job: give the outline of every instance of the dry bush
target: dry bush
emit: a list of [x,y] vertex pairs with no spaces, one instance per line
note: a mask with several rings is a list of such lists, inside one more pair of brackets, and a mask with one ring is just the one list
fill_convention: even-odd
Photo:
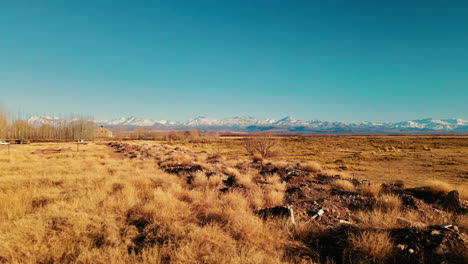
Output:
[[236,166],[239,162],[238,160],[234,160],[230,159],[232,160],[226,160],[222,163],[228,167],[232,167]]
[[242,174],[236,169],[231,167],[229,167],[225,169],[224,172],[226,175],[234,177],[238,177]]
[[221,185],[222,183],[222,177],[218,175],[213,175],[209,177],[207,177],[205,173],[200,171],[197,171],[193,176],[192,185],[195,187],[201,187],[214,188]]
[[265,195],[265,200],[264,207],[272,207],[282,205],[285,195],[284,191],[270,190],[272,191],[268,191]]
[[246,187],[253,187],[254,185],[253,180],[252,182],[253,176],[251,174],[247,173],[240,173],[238,174],[240,175],[236,176],[236,183],[244,185]]
[[274,161],[273,164],[277,169],[284,169],[290,164],[286,161]]
[[382,210],[386,211],[391,210],[397,210],[401,209],[402,205],[402,202],[399,196],[391,194],[384,194],[380,196],[378,196],[376,202],[376,206]]
[[319,172],[323,169],[322,168],[321,164],[315,161],[308,161],[301,164],[301,169],[306,171],[313,172]]
[[163,166],[169,166],[184,165],[188,165],[192,164],[193,158],[191,155],[183,153],[173,153],[170,157],[161,164]]
[[381,185],[375,184],[371,184],[367,186],[363,186],[361,189],[361,193],[366,196],[369,197],[377,197],[379,194],[382,188]]
[[331,184],[333,188],[344,191],[353,192],[355,191],[355,187],[353,183],[347,180],[338,179],[338,180],[333,181]]
[[264,157],[259,153],[253,153],[252,156],[252,160],[254,163],[258,162],[262,162],[264,159]]
[[460,199],[464,200],[468,200],[468,188],[466,185],[462,185],[454,186],[453,185],[443,181],[437,180],[427,180],[423,185],[423,187],[429,188],[434,194],[439,195],[444,195],[451,191],[455,190],[459,191]]
[[256,154],[259,155],[263,158],[269,158],[275,155],[275,149],[278,145],[278,140],[274,138],[271,134],[266,133],[262,133],[255,136],[244,139],[243,145],[249,154],[254,155]]
[[451,184],[442,181],[436,180],[429,180],[425,182],[423,186],[429,188],[433,193],[440,194],[445,194],[455,189]]
[[354,213],[354,217],[359,226],[365,229],[368,228],[380,228],[387,229],[396,228],[400,226],[397,222],[396,218],[402,216],[403,212],[396,210],[388,210],[384,211],[377,208],[371,211],[359,211]]
[[309,243],[314,240],[319,238],[325,232],[326,228],[318,222],[316,221],[299,221],[296,225],[292,226],[291,235],[294,239],[295,240],[301,241],[307,243]]
[[403,188],[405,185],[404,181],[402,180],[393,180],[388,184],[394,185],[394,186]]
[[394,246],[393,242],[390,237],[388,232],[382,231],[362,231],[357,234],[352,234],[349,239],[353,249],[360,253],[357,257],[358,257],[360,263],[365,263],[369,261],[375,261],[381,263],[385,261],[385,259],[391,256],[394,250]]

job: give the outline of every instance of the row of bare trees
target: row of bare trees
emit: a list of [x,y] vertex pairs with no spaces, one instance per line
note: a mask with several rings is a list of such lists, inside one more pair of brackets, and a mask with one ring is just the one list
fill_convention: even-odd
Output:
[[176,141],[205,141],[214,140],[219,138],[219,133],[215,132],[207,131],[200,131],[196,129],[188,130],[175,131],[159,130],[149,129],[145,129],[141,127],[138,127],[132,130],[126,130],[123,128],[117,128],[114,133],[115,138],[120,140],[124,139],[141,140],[153,140]]
[[57,121],[52,124],[43,124],[35,125],[31,124],[26,120],[18,118],[13,118],[11,114],[6,114],[2,111],[0,111],[0,140],[77,140],[90,138],[94,136],[94,124],[93,120],[89,118],[75,117],[65,120],[65,119]]

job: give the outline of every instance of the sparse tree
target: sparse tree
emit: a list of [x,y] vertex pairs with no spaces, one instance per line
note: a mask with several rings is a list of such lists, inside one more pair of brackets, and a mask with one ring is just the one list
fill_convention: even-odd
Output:
[[132,134],[132,138],[135,139],[139,139],[137,140],[143,139],[143,132],[144,132],[142,127],[137,127],[133,130]]
[[18,139],[30,139],[31,137],[31,132],[30,134],[31,127],[26,121],[20,120],[16,120],[11,126],[9,130],[10,130],[10,132],[13,136],[13,138]]
[[273,137],[272,134],[266,133],[260,133],[260,134],[244,139],[244,143],[243,145],[244,147],[250,154],[255,155],[260,155],[264,158],[268,158],[274,156],[274,149],[278,144],[278,140]]

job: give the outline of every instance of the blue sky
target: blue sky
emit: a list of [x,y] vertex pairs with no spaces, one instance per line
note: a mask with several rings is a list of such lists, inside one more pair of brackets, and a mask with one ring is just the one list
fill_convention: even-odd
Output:
[[45,114],[68,113],[85,113],[100,119],[111,119],[123,116],[134,116],[181,121],[198,116],[222,117],[243,116],[280,118],[289,115],[305,120],[318,119],[333,121],[395,121],[428,117],[438,118],[455,117],[468,119],[468,1],[252,1],[203,1],[20,1],[0,1],[0,103],[9,110]]

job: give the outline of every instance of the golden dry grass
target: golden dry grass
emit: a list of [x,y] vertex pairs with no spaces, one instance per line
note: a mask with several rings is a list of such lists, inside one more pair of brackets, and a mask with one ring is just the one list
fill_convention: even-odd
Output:
[[355,191],[355,187],[351,181],[338,179],[338,180],[333,181],[331,184],[334,188],[339,190],[353,192]]
[[[162,166],[189,165],[199,164],[203,167],[217,172],[209,176],[202,172],[193,172],[190,185],[187,178],[163,172],[154,160],[127,159],[111,153],[106,146],[89,144],[80,147],[80,152],[35,155],[30,153],[39,148],[46,148],[50,143],[13,148],[10,155],[0,150],[0,262],[13,263],[298,263],[305,260],[290,254],[290,249],[305,249],[312,255],[318,254],[310,244],[326,232],[326,227],[315,221],[300,219],[294,226],[280,219],[264,220],[255,214],[255,210],[284,204],[286,185],[277,174],[262,176],[258,170],[243,167],[241,163],[249,160],[251,156],[231,156],[231,143],[216,151],[222,155],[216,163],[210,163],[207,157],[213,155],[204,143],[191,143],[189,153],[167,151],[155,155]],[[360,230],[351,237],[349,249],[366,261],[381,262],[391,253],[392,243],[386,231],[371,231],[377,229],[388,229],[405,227],[396,220],[400,217],[429,225],[454,224],[465,230],[468,226],[467,216],[447,213],[427,215],[416,210],[404,208],[399,197],[381,192],[380,184],[355,185],[349,180],[340,179],[323,186],[324,189],[334,188],[345,191],[358,192],[376,199],[375,210],[354,211],[350,221]],[[324,162],[323,168],[301,156],[302,168],[313,172],[320,171],[331,176],[349,174],[349,168],[353,168],[353,172],[371,170],[368,161],[365,166],[337,158],[332,162]],[[465,185],[430,181],[423,184],[435,192],[445,193],[457,188],[462,198],[467,196]],[[233,188],[226,192],[220,192],[225,176],[232,176],[241,188]],[[298,160],[291,158],[284,161],[277,159],[271,161],[274,167],[281,169],[296,165]],[[194,154],[202,145],[208,150],[207,154]],[[54,148],[76,147],[71,144],[58,144]],[[304,152],[310,152],[309,145],[302,145]],[[365,160],[356,155],[355,160]],[[323,159],[316,154],[317,161]],[[431,146],[434,153],[438,148]]]
[[[38,146],[24,147],[13,150],[8,157],[4,151],[0,154],[0,260],[10,263],[164,263],[170,259],[171,263],[282,263],[284,259],[283,245],[289,240],[284,230],[262,220],[253,214],[248,197],[238,191],[220,195],[216,188],[222,180],[217,176],[208,177],[196,173],[193,186],[188,187],[183,179],[157,169],[152,162],[137,160],[111,158],[105,146],[90,145],[82,147],[80,152],[45,155],[29,154]],[[281,203],[285,192],[280,184],[272,189],[256,193],[264,205],[275,205]],[[190,159],[183,156],[176,155],[172,157],[176,162],[187,163]]]
[[314,161],[308,161],[301,164],[301,169],[306,171],[313,172],[318,172],[322,170],[322,166],[318,162]]
[[399,196],[390,194],[383,194],[377,198],[376,205],[379,209],[384,210],[399,210],[402,206],[402,202]]
[[389,236],[388,232],[382,231],[362,231],[357,234],[350,235],[350,241],[352,245],[353,249],[363,254],[358,256],[360,257],[358,263],[368,263],[370,259],[370,261],[376,261],[381,264],[384,260],[392,255],[395,246]]
[[427,187],[433,192],[439,194],[445,194],[455,189],[451,184],[438,180],[430,180],[425,182],[424,182],[423,186],[426,187]]
[[380,184],[371,184],[367,186],[363,186],[361,189],[361,193],[366,196],[371,197],[377,197],[382,189]]
[[[315,136],[282,137],[279,145],[283,151],[274,159],[296,162],[314,161],[319,162],[324,170],[332,170],[347,173],[346,177],[352,177],[369,180],[374,183],[392,182],[396,180],[402,180],[409,187],[421,186],[422,182],[431,179],[435,179],[459,186],[467,186],[468,172],[467,164],[468,156],[468,135],[458,136],[414,135],[396,136],[374,135],[367,136],[351,135],[313,135]],[[215,141],[207,142],[166,142],[175,146],[190,146],[191,150],[213,153],[220,151],[223,156],[230,158],[249,160],[252,156],[243,148],[243,137],[222,137]],[[432,151],[425,150],[424,146],[431,149]],[[386,147],[390,151],[384,151]]]
[[451,191],[456,190],[458,191],[462,200],[467,200],[468,198],[468,186],[464,185],[454,185],[443,181],[437,180],[428,180],[423,183],[423,187],[427,187],[428,188],[435,194],[442,195],[444,195]]

